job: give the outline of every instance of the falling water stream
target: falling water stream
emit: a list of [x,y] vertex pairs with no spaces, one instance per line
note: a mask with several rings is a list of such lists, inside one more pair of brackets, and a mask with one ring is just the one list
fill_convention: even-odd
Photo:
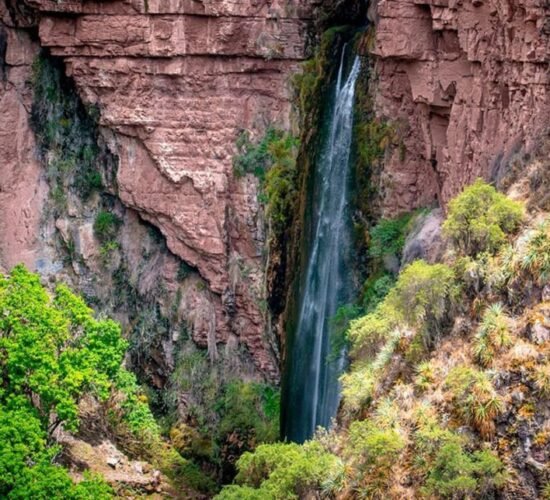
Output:
[[299,301],[297,328],[290,340],[290,353],[286,376],[287,391],[283,435],[289,440],[301,442],[311,437],[318,426],[328,427],[337,410],[340,394],[338,378],[344,366],[345,352],[331,353],[330,330],[331,320],[338,308],[350,300],[352,285],[350,262],[351,252],[351,218],[348,207],[350,187],[350,155],[353,127],[353,107],[356,81],[360,71],[360,61],[356,56],[351,69],[346,77],[346,47],[343,47],[328,124],[328,129],[320,157],[315,169],[311,204],[312,208],[308,223],[310,234],[307,263]]

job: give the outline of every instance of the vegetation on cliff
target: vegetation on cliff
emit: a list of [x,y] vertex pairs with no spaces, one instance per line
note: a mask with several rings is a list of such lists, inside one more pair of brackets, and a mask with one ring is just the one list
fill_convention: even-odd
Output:
[[[338,423],[331,432],[321,431],[306,445],[267,445],[240,459],[236,484],[224,489],[219,498],[299,498],[308,493],[333,498],[492,498],[505,492],[523,497],[543,496],[548,489],[548,473],[544,466],[548,459],[549,432],[543,418],[549,406],[548,358],[550,343],[550,329],[548,245],[550,241],[549,216],[536,211],[526,215],[523,203],[513,201],[479,180],[451,201],[443,229],[448,245],[441,261],[433,264],[418,260],[404,266],[389,290],[367,314],[351,321],[346,333],[350,346],[351,366],[342,377],[343,400]],[[319,452],[302,473],[281,475],[287,453],[297,458],[313,447]],[[317,477],[313,469],[321,461],[327,473]],[[277,461],[266,462],[270,456],[277,456]]]

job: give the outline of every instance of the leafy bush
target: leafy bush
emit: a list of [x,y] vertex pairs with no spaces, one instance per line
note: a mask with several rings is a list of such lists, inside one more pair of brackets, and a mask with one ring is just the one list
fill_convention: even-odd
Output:
[[293,443],[287,444],[281,443],[262,445],[257,448],[254,453],[247,452],[237,461],[238,474],[235,481],[241,486],[234,485],[224,488],[216,498],[221,499],[275,499],[286,500],[302,498],[309,492],[326,490],[338,483],[343,471],[342,463],[337,457],[325,451],[319,443],[313,441],[300,445]]
[[452,269],[443,264],[435,264],[431,265],[421,260],[417,260],[406,267],[400,274],[395,286],[388,295],[384,303],[396,312],[397,316],[411,326],[419,328],[424,332],[426,342],[429,344],[440,335],[444,322],[450,315],[450,310],[456,299],[458,291]]
[[422,390],[428,389],[435,381],[435,375],[432,363],[428,361],[426,361],[419,364],[416,368],[415,386]]
[[394,126],[390,122],[382,120],[378,118],[372,118],[368,120],[359,121],[355,127],[357,136],[358,149],[359,159],[362,164],[366,166],[371,166],[384,155],[387,148],[395,141],[396,133]]
[[450,392],[452,406],[455,414],[461,418],[464,423],[473,426],[485,437],[491,436],[495,431],[494,419],[502,410],[503,404],[492,385],[490,380],[485,373],[471,367],[462,365],[451,369],[445,381],[445,386]]
[[[38,412],[45,425],[52,431],[62,422],[66,428],[75,428],[78,422],[77,407],[80,397],[89,390],[103,398],[107,397],[109,389],[120,365],[127,344],[121,337],[120,326],[110,320],[96,320],[82,299],[72,294],[66,286],[59,285],[52,299],[41,285],[38,276],[30,273],[20,265],[13,269],[9,278],[0,278],[0,350],[3,354],[0,358],[0,372],[5,385],[0,397],[5,401],[14,395],[25,395]],[[51,421],[53,413],[57,417]]]
[[394,310],[388,303],[387,299],[377,306],[375,310],[371,313],[351,321],[347,335],[351,345],[351,354],[353,358],[357,359],[361,358],[372,357],[383,342],[388,338],[390,334],[399,324],[399,318]]
[[501,304],[492,304],[485,312],[480,326],[475,337],[474,346],[474,353],[479,363],[484,366],[489,365],[497,353],[502,349],[510,345],[512,341],[509,330],[509,319],[506,315]]
[[443,445],[437,453],[433,465],[429,471],[424,491],[431,496],[447,498],[462,498],[467,497],[490,498],[496,489],[504,485],[507,479],[507,475],[504,466],[498,457],[490,451],[477,451],[472,454],[466,453],[457,442],[450,442]]
[[110,498],[112,491],[100,480],[94,478],[74,486],[66,470],[51,464],[59,449],[49,446],[50,435],[62,423],[66,429],[75,429],[78,424],[78,402],[84,394],[91,393],[103,399],[107,398],[122,360],[126,344],[121,338],[120,327],[110,320],[96,320],[82,299],[73,294],[66,286],[59,285],[52,298],[40,284],[39,277],[16,265],[9,277],[0,277],[0,376],[3,383],[0,392],[0,495],[10,498]]
[[253,441],[252,446],[257,443],[277,441],[278,434],[280,406],[279,393],[269,385],[239,381],[232,381],[225,386],[223,395],[218,404],[218,411],[221,416],[218,431],[221,435],[227,435],[235,432],[240,434],[249,435]]
[[271,166],[267,172],[265,178],[265,183],[263,187],[267,203],[267,214],[276,233],[279,234],[285,229],[293,213],[297,195],[297,189],[296,184],[297,180],[296,161],[298,142],[293,136],[286,134],[279,139],[271,142],[269,146],[269,151],[272,161]]
[[282,138],[283,132],[272,127],[269,127],[260,141],[256,144],[252,144],[248,131],[242,131],[237,140],[236,145],[239,154],[233,160],[234,173],[237,177],[241,177],[248,173],[252,173],[257,177],[263,180],[266,172],[271,166],[273,159],[269,149],[270,145],[274,142]]
[[475,183],[468,187],[449,203],[447,219],[443,225],[444,233],[450,237],[457,248],[467,255],[473,256],[485,251],[493,253],[497,251],[506,240],[506,235],[512,233],[517,230],[523,217],[523,206],[518,202],[512,201],[502,194],[497,192],[495,188],[478,179]]
[[107,211],[100,211],[97,215],[94,222],[94,232],[96,236],[100,241],[104,242],[108,242],[113,240],[116,236],[117,230],[121,223],[121,221],[116,215],[111,212]]
[[381,258],[387,255],[393,255],[400,256],[404,246],[408,228],[413,215],[412,213],[408,213],[393,219],[381,219],[374,228],[370,231],[370,239],[369,253],[372,258]]
[[383,273],[381,274],[374,274],[367,279],[363,287],[362,306],[366,314],[367,313],[373,312],[378,304],[382,302],[388,294],[395,283],[396,279],[391,273]]
[[362,488],[369,497],[375,497],[387,490],[392,468],[401,453],[405,449],[406,442],[402,434],[397,426],[384,425],[381,421],[363,420],[365,421],[356,421],[351,424],[349,431],[349,437],[346,452],[351,462],[354,476],[358,482],[362,483]]

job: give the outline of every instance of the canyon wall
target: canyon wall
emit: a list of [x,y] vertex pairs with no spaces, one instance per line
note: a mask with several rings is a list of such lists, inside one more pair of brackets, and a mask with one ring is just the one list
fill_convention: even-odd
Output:
[[374,97],[377,114],[390,120],[395,124],[406,152],[395,150],[385,161],[380,188],[384,213],[389,214],[432,203],[436,200],[443,205],[465,185],[480,177],[497,181],[505,172],[516,153],[528,153],[536,148],[542,134],[548,131],[550,112],[550,8],[545,0],[478,0],[468,1],[446,0],[380,0],[370,6],[370,18],[375,24],[376,35],[372,53],[375,59]]
[[[41,217],[48,189],[41,169],[29,123],[32,98],[31,65],[41,46],[60,58],[86,106],[98,106],[103,139],[117,160],[115,195],[122,204],[118,211],[133,214],[133,219],[146,221],[160,230],[166,242],[172,262],[168,289],[180,259],[199,273],[197,279],[207,285],[186,301],[186,313],[193,340],[216,356],[216,345],[243,344],[252,357],[256,369],[269,380],[279,379],[276,343],[267,326],[264,279],[265,235],[262,209],[257,200],[257,180],[251,176],[239,179],[233,176],[232,159],[236,153],[235,142],[241,130],[250,130],[257,138],[269,124],[289,128],[289,78],[304,57],[313,2],[266,0],[233,1],[155,0],[65,1],[29,0],[25,2],[2,2],[3,38],[7,42],[2,113],[11,119],[2,121],[1,145],[4,159],[0,204],[3,238],[0,262],[8,268],[20,260],[47,275],[59,274],[63,266],[45,240],[56,232],[83,223],[78,235],[80,257],[97,256],[90,219],[82,221],[78,210],[54,222],[55,228]],[[166,275],[160,266],[150,272]],[[91,248],[80,252],[82,244]]]
[[[93,220],[101,204],[69,198],[69,210],[53,217],[44,166],[31,125],[33,63],[42,47],[60,60],[86,106],[98,106],[102,148],[113,156],[115,178],[106,191],[116,199],[113,208],[123,221],[118,251],[126,269],[123,280],[158,304],[164,317],[177,310],[177,322],[187,323],[192,339],[216,358],[219,346],[244,346],[256,371],[274,382],[279,378],[277,346],[269,325],[264,275],[266,239],[262,208],[257,199],[258,184],[254,176],[234,177],[232,164],[237,136],[245,128],[258,138],[268,124],[290,127],[290,75],[299,70],[299,63],[306,57],[311,28],[319,5],[341,13],[356,11],[353,2],[320,2],[316,0],[98,0],[94,1],[4,0],[0,3],[0,69],[2,73],[0,147],[3,162],[0,183],[0,266],[8,268],[21,260],[46,276],[62,276],[93,297],[112,302],[114,263],[107,270],[97,262],[102,251],[93,234]],[[533,151],[550,115],[548,56],[550,35],[548,9],[543,0],[458,2],[451,0],[380,0],[371,4],[368,12],[376,33],[369,55],[374,68],[369,84],[376,115],[392,123],[403,147],[387,150],[377,190],[385,216],[434,203],[444,204],[465,185],[479,176],[498,180],[516,153]],[[175,334],[166,333],[156,359],[171,359]],[[58,244],[74,245],[79,258],[68,265]],[[191,277],[181,284],[177,274],[184,262],[189,268]],[[165,247],[152,237],[149,225],[160,230]],[[164,288],[170,298],[162,298],[155,287]],[[119,317],[129,325],[132,318]]]

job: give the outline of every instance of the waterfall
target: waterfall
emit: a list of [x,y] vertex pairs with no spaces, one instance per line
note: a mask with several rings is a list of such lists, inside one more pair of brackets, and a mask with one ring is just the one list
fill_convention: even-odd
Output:
[[330,321],[339,307],[350,300],[352,286],[351,271],[349,263],[351,250],[351,220],[348,204],[350,176],[350,155],[353,127],[353,109],[356,81],[360,71],[360,60],[356,57],[349,75],[344,77],[346,47],[343,48],[340,62],[326,137],[314,174],[312,208],[306,230],[310,235],[307,264],[299,305],[299,313],[296,332],[291,338],[290,352],[286,378],[287,387],[286,416],[283,426],[283,433],[287,439],[300,442],[310,438],[318,426],[328,427],[337,410],[340,394],[338,378],[344,367],[345,351],[330,356]]

